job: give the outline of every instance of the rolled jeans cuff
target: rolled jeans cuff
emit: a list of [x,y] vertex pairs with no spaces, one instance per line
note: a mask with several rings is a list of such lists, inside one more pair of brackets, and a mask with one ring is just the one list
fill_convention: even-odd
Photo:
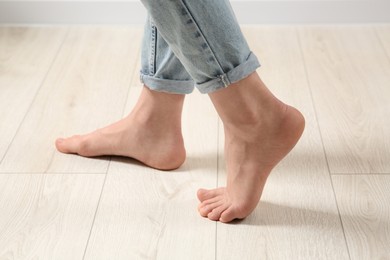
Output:
[[220,75],[216,78],[200,84],[195,84],[198,90],[203,94],[207,94],[215,91],[219,89],[228,87],[231,84],[239,81],[245,78],[254,72],[258,68],[261,66],[259,61],[256,55],[251,51],[246,61],[237,66],[226,73]]
[[194,88],[194,81],[192,80],[176,80],[168,79],[156,78],[156,77],[144,74],[143,74],[141,70],[140,75],[140,81],[150,89],[156,91],[160,92],[164,92],[172,94],[189,94],[193,92]]

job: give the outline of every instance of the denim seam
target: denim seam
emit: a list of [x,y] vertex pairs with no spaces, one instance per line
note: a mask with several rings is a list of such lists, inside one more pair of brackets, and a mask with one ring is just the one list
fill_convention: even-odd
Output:
[[154,75],[155,73],[156,59],[156,55],[157,37],[157,29],[153,23],[152,21],[150,22],[151,28],[151,50],[149,62],[149,71],[150,75]]
[[227,77],[227,73],[226,73],[222,75],[220,75],[218,76],[223,83],[226,88],[229,84],[230,86],[230,82],[228,78]]
[[194,18],[190,11],[186,5],[183,0],[180,0],[180,1],[193,21],[198,31],[201,35],[204,41],[207,45],[207,46],[210,50],[215,60],[218,65],[220,70],[222,71],[222,75],[218,75],[217,78],[218,78],[222,81],[226,88],[230,84],[229,80],[227,77],[226,73],[223,69],[215,54],[215,53],[206,39],[206,38],[203,33],[198,24]]

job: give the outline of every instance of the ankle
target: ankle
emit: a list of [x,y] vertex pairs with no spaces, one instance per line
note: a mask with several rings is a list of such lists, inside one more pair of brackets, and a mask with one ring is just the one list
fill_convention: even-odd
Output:
[[278,117],[285,109],[286,105],[273,95],[261,80],[257,73],[254,73],[238,82],[234,83],[230,86],[224,89],[214,92],[209,95],[218,113],[225,125],[230,125],[245,126],[252,127],[261,124],[265,121],[271,121]]
[[265,128],[276,125],[283,121],[283,119],[285,116],[288,105],[275,98],[271,102],[264,104],[259,104],[253,103],[253,105],[248,107],[240,112],[240,116],[228,116],[220,117],[225,126],[229,129],[233,129],[237,128],[241,129],[246,132],[257,131],[258,129]]
[[173,94],[164,93],[151,90],[148,87],[144,86],[143,90],[139,99],[129,116],[132,120],[141,125],[147,127],[154,127],[160,128],[166,126],[173,126],[177,127],[181,122],[181,117],[184,100],[185,95]]

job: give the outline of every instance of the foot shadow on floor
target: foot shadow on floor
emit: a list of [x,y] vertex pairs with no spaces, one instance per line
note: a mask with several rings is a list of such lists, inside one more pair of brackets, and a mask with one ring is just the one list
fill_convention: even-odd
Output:
[[[280,226],[299,227],[308,226],[324,230],[341,230],[341,220],[338,213],[304,208],[300,208],[276,204],[271,202],[264,201],[260,201],[258,205],[251,215],[244,219],[235,219],[227,225],[235,225],[260,226],[268,227],[271,226]],[[355,216],[343,215],[343,218],[356,218]]]
[[240,220],[237,219],[230,223],[233,224],[242,224],[246,225],[267,226],[300,226],[304,225],[315,226],[319,224],[322,220],[327,219],[331,222],[333,222],[337,219],[339,219],[339,215],[329,212],[320,211],[309,209],[299,208],[276,204],[271,202],[260,201],[256,208],[247,218]]
[[179,168],[172,170],[162,170],[156,169],[146,165],[140,161],[136,159],[128,157],[120,156],[105,156],[91,157],[92,159],[101,160],[107,160],[113,162],[124,164],[132,165],[140,167],[146,167],[157,171],[164,172],[176,172],[178,173],[191,171],[193,169],[197,170],[201,169],[205,171],[212,171],[216,174],[218,161],[217,160],[215,154],[206,154],[196,157],[197,156],[188,155],[185,161]]

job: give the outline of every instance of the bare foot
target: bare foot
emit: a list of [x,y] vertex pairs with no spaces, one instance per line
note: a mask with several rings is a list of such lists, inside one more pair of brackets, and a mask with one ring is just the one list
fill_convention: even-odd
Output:
[[181,129],[181,115],[184,99],[184,95],[170,94],[153,91],[144,86],[142,93],[136,105],[131,113],[123,119],[113,124],[85,135],[76,135],[66,139],[60,138],[56,140],[56,147],[61,152],[78,154],[82,156],[91,157],[105,155],[114,155],[130,157],[138,160],[151,167],[163,170],[168,170],[177,168],[184,162],[186,154],[183,141]]
[[[247,217],[257,206],[267,179],[271,171],[290,151],[298,141],[304,129],[304,118],[298,110],[281,102],[272,95],[261,81],[256,73],[234,85],[242,84],[246,86],[232,86],[212,94],[210,96],[224,124],[225,136],[225,154],[227,169],[227,186],[210,190],[200,189],[197,194],[200,202],[198,209],[201,215],[212,220],[218,220],[222,222],[229,222],[236,218],[241,219]],[[232,104],[227,103],[226,100],[230,100]]]

